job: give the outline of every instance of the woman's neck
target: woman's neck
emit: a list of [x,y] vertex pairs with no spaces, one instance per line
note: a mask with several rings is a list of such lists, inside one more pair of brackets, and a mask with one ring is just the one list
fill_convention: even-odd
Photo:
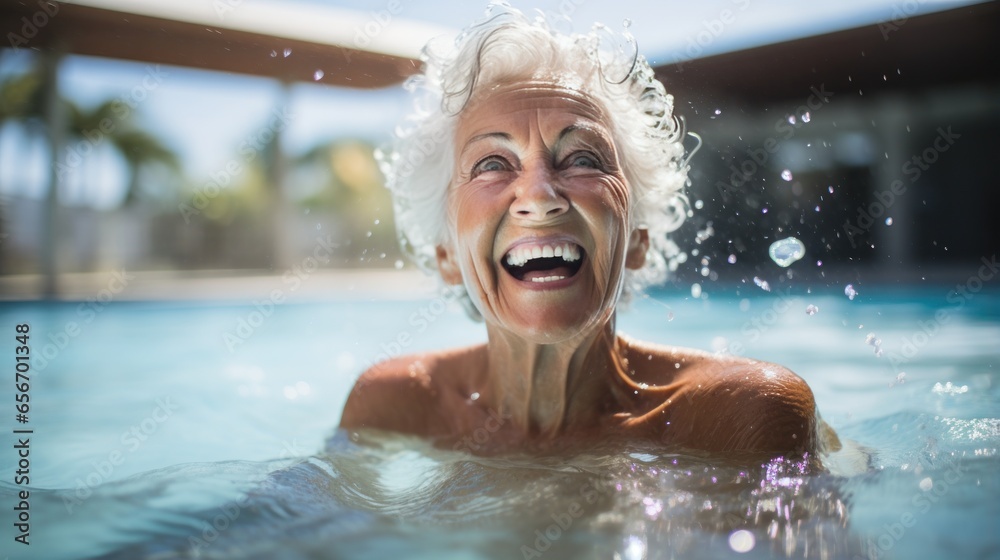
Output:
[[512,424],[527,435],[544,438],[551,437],[568,430],[593,423],[607,403],[609,392],[615,389],[615,373],[623,370],[612,319],[604,327],[572,340],[556,344],[541,344],[529,342],[520,337],[495,329],[489,329],[484,385],[488,388],[485,404],[512,418]]

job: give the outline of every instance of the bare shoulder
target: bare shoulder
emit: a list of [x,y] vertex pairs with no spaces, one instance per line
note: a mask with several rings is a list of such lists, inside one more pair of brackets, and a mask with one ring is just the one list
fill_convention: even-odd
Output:
[[343,410],[340,423],[341,428],[371,428],[401,432],[425,436],[435,435],[445,430],[450,421],[446,413],[446,402],[453,390],[450,373],[456,369],[456,364],[469,359],[475,354],[475,347],[454,350],[406,355],[397,357],[378,363],[362,373],[352,389]]
[[630,362],[643,363],[642,356],[647,356],[644,364],[634,374],[648,385],[664,387],[661,391],[652,391],[670,404],[661,409],[676,420],[667,438],[681,443],[710,451],[736,451],[778,453],[815,451],[817,418],[814,396],[807,383],[788,368],[777,364],[732,356],[717,355],[697,350],[629,342]]

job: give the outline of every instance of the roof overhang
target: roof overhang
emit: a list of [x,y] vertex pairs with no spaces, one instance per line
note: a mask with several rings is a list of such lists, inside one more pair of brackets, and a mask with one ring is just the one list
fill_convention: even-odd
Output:
[[237,0],[149,2],[121,0],[82,0],[58,3],[41,0],[0,3],[0,27],[22,37],[25,42],[15,41],[14,47],[42,50],[56,49],[60,52],[263,76],[286,81],[312,82],[360,88],[378,88],[397,84],[420,69],[419,49],[431,37],[452,32],[446,29],[404,19],[391,13],[393,2],[379,12],[368,13],[327,7],[310,7],[297,4],[255,3]]

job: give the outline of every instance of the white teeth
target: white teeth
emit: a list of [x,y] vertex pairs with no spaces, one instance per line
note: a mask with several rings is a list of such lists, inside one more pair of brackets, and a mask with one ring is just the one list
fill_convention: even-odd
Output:
[[565,243],[561,245],[523,246],[512,249],[506,258],[507,265],[516,266],[523,266],[530,260],[540,258],[548,258],[559,257],[568,262],[573,262],[580,259],[580,251],[577,245],[569,243]]
[[543,282],[550,282],[564,279],[566,276],[549,276],[547,277],[536,277],[531,279],[532,282],[540,283]]

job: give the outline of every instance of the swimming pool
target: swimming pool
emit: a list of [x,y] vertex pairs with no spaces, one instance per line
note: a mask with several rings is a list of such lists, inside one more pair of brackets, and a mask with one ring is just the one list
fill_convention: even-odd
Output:
[[[957,299],[947,285],[911,290],[862,288],[852,301],[842,293],[809,294],[778,286],[766,293],[751,286],[742,295],[708,294],[697,300],[669,291],[655,292],[618,316],[620,330],[641,339],[738,353],[785,364],[810,382],[823,415],[843,439],[869,451],[838,454],[829,461],[831,473],[803,473],[799,464],[776,462],[758,470],[616,442],[570,457],[479,458],[437,449],[407,437],[336,432],[341,407],[360,369],[381,355],[477,342],[485,332],[440,300],[336,300],[256,306],[219,303],[5,303],[2,308],[0,356],[14,363],[14,324],[30,323],[35,360],[30,391],[30,547],[15,543],[17,437],[6,429],[2,441],[2,553],[13,558],[641,558],[794,557],[873,558],[996,557],[1000,552],[995,526],[1000,510],[1000,397],[996,369],[1000,361],[1000,294],[986,289]],[[2,391],[3,403],[14,400],[9,382]]]

